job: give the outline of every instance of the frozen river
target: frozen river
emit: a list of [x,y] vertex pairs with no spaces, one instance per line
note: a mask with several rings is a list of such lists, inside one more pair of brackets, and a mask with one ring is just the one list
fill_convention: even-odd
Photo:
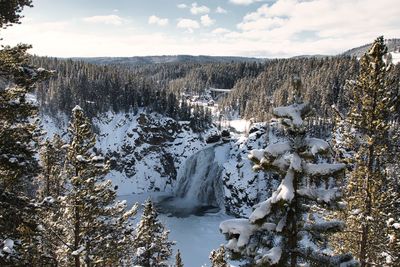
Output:
[[[210,266],[209,255],[212,249],[217,249],[221,244],[225,243],[224,236],[219,231],[219,225],[222,220],[233,218],[220,212],[218,213],[206,213],[201,216],[190,215],[185,217],[176,217],[165,214],[159,214],[160,221],[163,222],[170,231],[170,240],[176,241],[176,245],[174,247],[174,253],[171,264],[173,263],[177,249],[181,251],[182,258],[185,266],[191,267]],[[129,207],[136,202],[140,204],[144,202],[149,196],[148,194],[137,194],[135,195],[119,196],[119,199],[126,199]],[[161,195],[154,194],[151,196],[155,203],[160,196]],[[137,216],[138,220],[140,217],[140,212]]]

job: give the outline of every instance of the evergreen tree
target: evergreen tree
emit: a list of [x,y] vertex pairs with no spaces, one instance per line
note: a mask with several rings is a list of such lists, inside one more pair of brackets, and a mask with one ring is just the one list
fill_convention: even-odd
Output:
[[225,248],[226,247],[222,246],[217,250],[213,250],[210,254],[210,258],[212,265],[212,267],[227,267],[229,266],[226,261],[225,256]]
[[110,181],[104,179],[107,169],[103,157],[96,155],[94,147],[95,143],[95,136],[92,131],[90,122],[80,107],[76,106],[73,110],[72,121],[69,128],[70,138],[65,166],[69,184],[64,195],[60,197],[58,212],[62,216],[54,216],[59,218],[57,225],[61,227],[62,234],[60,247],[57,252],[58,260],[61,265],[73,263],[75,267],[79,266],[84,262],[86,266],[92,266],[98,264],[116,266],[127,264],[132,256],[129,249],[133,244],[133,229],[130,223],[130,218],[136,214],[137,204],[127,211],[125,201],[116,201],[116,192]]
[[169,231],[165,227],[158,219],[158,215],[152,202],[149,198],[145,203],[143,213],[140,221],[137,226],[136,235],[134,242],[134,248],[136,257],[135,260],[135,264],[146,267],[157,266],[168,266],[168,260],[172,253],[172,249],[171,248],[174,242],[168,240]]
[[20,13],[21,13],[24,7],[32,7],[32,0],[10,0],[6,1],[1,1],[0,4],[0,28],[5,28],[12,25],[13,24],[19,24],[22,17]]
[[175,267],[182,267],[184,266],[183,263],[181,256],[181,255],[179,248],[175,257]]
[[294,103],[289,106],[275,108],[272,113],[278,118],[285,130],[285,140],[269,145],[263,150],[253,150],[249,157],[256,163],[254,169],[274,172],[280,175],[281,183],[267,200],[256,205],[254,210],[248,219],[235,219],[222,222],[220,226],[221,230],[227,237],[229,241],[226,247],[236,257],[247,260],[253,266],[298,266],[302,264],[308,264],[312,266],[353,266],[358,264],[353,261],[351,254],[335,255],[329,254],[328,234],[342,230],[344,226],[343,222],[325,218],[328,213],[327,208],[334,208],[338,206],[338,200],[341,194],[338,184],[345,168],[344,164],[332,163],[329,154],[330,146],[325,140],[308,137],[304,120],[310,111],[309,105],[301,101],[300,94],[300,82],[297,77],[294,81]]
[[43,230],[40,239],[40,244],[38,248],[43,256],[42,259],[41,264],[45,266],[53,266],[57,264],[57,257],[56,252],[60,242],[59,237],[62,236],[62,231],[58,226],[58,222],[63,215],[58,212],[59,206],[57,200],[65,191],[66,185],[65,174],[63,170],[65,161],[66,152],[64,148],[65,143],[58,134],[55,134],[52,140],[46,139],[41,145],[39,152],[41,167],[41,172],[37,178],[38,189],[36,193],[36,197],[40,204],[40,209],[38,210],[40,218],[40,226]]
[[393,176],[388,175],[389,164],[391,156],[388,149],[394,145],[391,133],[392,131],[389,119],[399,100],[392,95],[390,80],[388,76],[392,65],[385,62],[384,58],[387,52],[383,37],[378,37],[369,50],[360,60],[361,69],[357,80],[348,84],[354,98],[350,112],[346,121],[353,131],[348,130],[346,139],[355,153],[353,162],[354,168],[349,176],[349,180],[345,195],[348,206],[343,216],[347,223],[348,229],[345,234],[339,235],[339,239],[341,239],[340,248],[349,251],[358,256],[362,266],[382,265],[395,266],[400,264],[399,247],[400,230],[393,226],[400,218],[400,194],[398,184],[398,172]]
[[43,142],[39,151],[40,158],[42,167],[42,171],[38,179],[39,187],[37,194],[40,199],[51,196],[55,198],[61,195],[64,189],[65,183],[65,179],[63,171],[64,163],[65,159],[64,142],[58,134],[55,134],[52,140],[47,139]]
[[[36,142],[35,138],[38,134],[36,127],[36,119],[37,107],[30,99],[27,94],[32,93],[37,82],[46,79],[50,73],[42,69],[37,69],[29,65],[27,51],[31,46],[22,44],[15,47],[4,46],[0,51],[0,212],[0,266],[21,266],[33,264],[39,265],[41,256],[37,249],[39,235],[37,205],[32,204],[33,187],[32,182],[38,171],[38,164],[35,156]],[[31,1],[0,1],[0,28],[4,28],[19,22],[21,17],[20,13],[25,6],[30,6]]]

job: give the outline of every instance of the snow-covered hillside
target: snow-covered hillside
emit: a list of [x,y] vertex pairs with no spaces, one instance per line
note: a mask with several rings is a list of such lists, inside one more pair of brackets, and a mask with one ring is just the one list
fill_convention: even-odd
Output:
[[[194,133],[186,122],[178,122],[155,113],[149,114],[142,113],[130,114],[108,112],[92,120],[98,135],[96,148],[111,161],[111,171],[108,176],[118,188],[119,195],[129,195],[133,193],[156,192],[165,192],[172,195],[179,189],[179,182],[184,180],[178,176],[183,170],[186,164],[190,164],[188,159],[203,149],[212,148],[215,155],[211,157],[220,167],[218,178],[221,183],[210,183],[210,185],[222,184],[222,190],[211,190],[215,192],[222,192],[216,196],[218,205],[228,213],[240,216],[248,215],[252,206],[268,193],[263,189],[268,181],[263,173],[256,173],[252,171],[252,165],[247,157],[251,149],[265,148],[266,140],[271,138],[265,125],[258,124],[253,126],[247,135],[245,131],[249,125],[249,121],[244,121],[232,123],[235,133],[229,138],[209,145],[203,140],[218,129],[212,128],[206,133]],[[49,116],[42,116],[42,123],[48,137],[52,137],[56,133],[67,138],[66,133],[68,118],[62,114],[58,114],[56,119]],[[209,162],[203,160],[209,158],[204,156],[196,161],[191,161],[198,169],[197,173],[190,172],[192,177],[186,177],[187,181],[196,177],[202,180],[205,172],[200,169],[208,167]]]
[[[93,125],[97,133],[97,149],[110,160],[111,170],[109,177],[118,187],[118,191],[120,195],[153,191],[171,191],[175,182],[178,169],[185,159],[206,145],[200,134],[193,133],[186,122],[180,122],[155,114],[138,113],[138,115],[108,112],[92,120]],[[42,117],[43,126],[49,138],[57,133],[66,138],[66,133],[68,118],[62,114],[58,114],[57,119],[47,116]]]

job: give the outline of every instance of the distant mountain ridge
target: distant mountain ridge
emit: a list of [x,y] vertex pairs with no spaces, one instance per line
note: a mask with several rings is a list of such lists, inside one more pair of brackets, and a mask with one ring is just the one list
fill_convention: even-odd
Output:
[[[366,53],[368,49],[372,44],[373,43],[369,43],[362,46],[350,49],[343,53],[342,54],[342,55],[349,56],[354,56],[359,58],[364,54]],[[385,39],[386,44],[388,48],[388,52],[396,52],[400,50],[400,40],[399,38],[395,38],[393,39]]]
[[[189,55],[163,55],[159,56],[143,56],[121,57],[75,57],[70,59],[77,60],[81,60],[85,62],[100,65],[111,65],[116,64],[120,65],[133,66],[169,63],[228,63],[235,62],[240,63],[247,62],[254,63],[252,62],[262,63],[271,59],[269,58],[257,58],[251,57],[229,56],[213,56],[201,55],[197,56]],[[314,55],[300,55],[292,57],[293,59],[304,58],[322,58],[336,56],[350,56],[361,57],[368,49],[372,43],[371,43],[350,49],[338,55],[322,55],[318,54]],[[400,38],[385,39],[389,52],[400,51]]]
[[173,63],[212,63],[249,62],[263,62],[267,59],[261,58],[242,57],[226,56],[208,56],[202,55],[198,56],[186,55],[164,55],[160,56],[144,56],[122,57],[85,57],[71,58],[74,60],[82,60],[89,63],[96,64],[107,65],[114,64],[118,64],[131,66],[152,64]]

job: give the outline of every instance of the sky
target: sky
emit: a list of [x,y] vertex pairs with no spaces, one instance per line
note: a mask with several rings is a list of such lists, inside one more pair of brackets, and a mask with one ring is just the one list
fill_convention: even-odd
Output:
[[377,37],[383,34],[385,38],[400,38],[400,8],[397,0],[195,0],[33,0],[34,7],[24,9],[22,23],[0,31],[1,44],[14,45],[18,43],[33,44],[33,49],[29,52],[42,56],[74,57],[119,56],[176,55],[180,54],[199,55],[260,57],[276,58],[315,54],[334,55],[349,49],[372,42]]

